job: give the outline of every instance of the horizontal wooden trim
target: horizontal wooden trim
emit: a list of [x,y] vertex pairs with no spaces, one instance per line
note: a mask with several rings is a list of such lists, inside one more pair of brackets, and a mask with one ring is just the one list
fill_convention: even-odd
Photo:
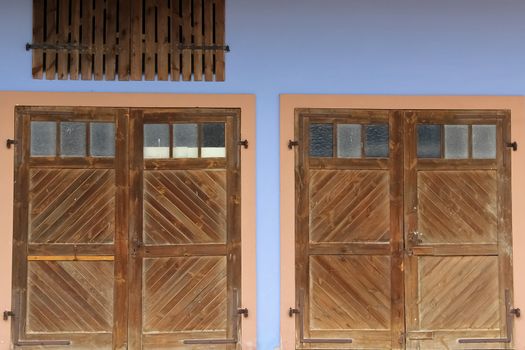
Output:
[[227,162],[226,158],[181,158],[179,159],[146,159],[144,162],[144,170],[181,170],[204,169],[227,169]]
[[417,159],[417,170],[497,170],[498,164],[496,159],[467,159],[461,160],[439,159]]
[[455,245],[447,244],[441,245],[422,245],[411,248],[413,255],[420,256],[428,255],[432,256],[498,256],[498,248],[497,244],[453,244]]
[[432,331],[411,331],[407,332],[407,339],[412,340],[430,340],[434,339],[434,332]]
[[142,109],[139,111],[143,111],[143,120],[144,124],[153,123],[175,123],[179,122],[186,123],[208,123],[219,122],[223,123],[227,122],[229,118],[240,116],[240,109],[204,108],[185,109],[185,108],[169,110],[157,109],[149,109]]
[[32,167],[65,168],[86,168],[109,169],[115,169],[115,158],[113,157],[110,158],[87,157],[31,157],[29,161],[29,166]]
[[31,255],[27,257],[27,261],[114,261],[114,256],[97,256],[93,255],[87,256],[80,255],[72,256],[39,256]]
[[309,158],[309,168],[312,169],[343,170],[386,170],[390,169],[390,159],[374,159],[370,158],[366,159],[340,158]]
[[26,113],[31,113],[31,121],[41,121],[64,122],[115,122],[115,114],[109,114],[107,110],[104,111],[104,114],[96,114],[92,111],[87,111],[84,113],[77,111],[66,112],[42,111],[38,111],[38,114],[34,114],[32,110],[28,108]]
[[109,256],[114,254],[114,244],[81,244],[77,245],[73,244],[28,244],[28,255],[39,256]]
[[390,243],[377,243],[372,243],[309,243],[308,255],[338,255],[342,254],[355,255],[391,255],[391,247]]
[[170,245],[162,246],[158,245],[144,246],[144,257],[147,258],[174,257],[195,256],[221,256],[226,255],[228,250],[226,244],[194,244],[192,245]]

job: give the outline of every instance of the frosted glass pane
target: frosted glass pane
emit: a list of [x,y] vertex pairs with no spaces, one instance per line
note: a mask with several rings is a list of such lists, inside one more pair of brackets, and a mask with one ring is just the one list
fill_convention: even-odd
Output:
[[417,125],[417,157],[422,158],[441,158],[441,125]]
[[496,125],[473,125],[472,128],[473,157],[473,158],[478,159],[496,159]]
[[169,124],[144,124],[144,158],[169,158],[170,139],[169,136]]
[[361,125],[357,124],[337,124],[337,157],[344,158],[361,158]]
[[201,157],[205,158],[222,157],[226,157],[225,140],[225,127],[224,123],[206,123],[202,125],[202,138]]
[[389,157],[389,129],[388,124],[378,124],[376,125],[367,125],[365,128],[365,146],[364,148],[366,157]]
[[468,158],[468,125],[445,125],[445,158],[450,159],[464,159]]
[[115,154],[115,127],[114,123],[90,123],[90,152],[91,156],[96,157],[113,157]]
[[310,124],[310,157],[333,157],[333,124]]
[[31,144],[30,150],[31,156],[56,156],[56,122],[42,122],[32,121],[31,124]]
[[174,144],[173,151],[173,158],[194,158],[198,157],[198,124],[173,124],[173,140]]
[[60,155],[64,157],[86,157],[86,123],[70,122],[62,122],[60,125],[60,142],[61,148]]

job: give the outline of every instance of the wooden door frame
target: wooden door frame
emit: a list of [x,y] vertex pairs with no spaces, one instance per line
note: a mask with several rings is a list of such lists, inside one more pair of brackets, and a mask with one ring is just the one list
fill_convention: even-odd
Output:
[[[241,150],[241,162],[242,166],[241,185],[242,190],[241,197],[242,277],[242,305],[249,309],[249,317],[242,320],[242,348],[250,350],[256,348],[256,305],[255,214],[255,96],[249,95],[148,94],[102,93],[54,93],[32,92],[0,92],[0,135],[3,140],[14,139],[14,116],[15,106],[76,106],[99,107],[150,108],[239,108],[241,112],[241,138],[249,140],[249,147]],[[0,203],[0,227],[4,237],[4,244],[0,246],[0,271],[6,285],[11,285],[12,273],[13,206],[14,158],[13,148],[1,147],[0,152],[0,160],[3,170],[0,174],[1,188],[0,192],[5,200]],[[10,322],[2,322],[0,326],[0,349],[8,348],[11,341],[11,329]],[[0,292],[0,305],[3,310],[11,310],[11,288],[3,288]]]
[[[491,110],[510,110],[512,117],[512,141],[525,139],[525,97],[423,96],[383,96],[361,95],[280,95],[280,166],[281,182],[280,201],[281,219],[280,223],[281,235],[281,304],[280,312],[281,318],[281,349],[286,350],[295,349],[295,320],[288,315],[289,308],[296,306],[295,291],[295,271],[292,267],[295,263],[295,216],[289,214],[295,211],[295,153],[287,147],[289,140],[294,140],[295,130],[294,120],[296,108],[325,108],[406,110],[410,109],[421,110],[429,109],[474,110],[478,109]],[[516,214],[525,210],[525,184],[519,182],[518,178],[525,176],[525,153],[513,152],[512,183],[512,206]],[[525,267],[525,257],[514,253],[514,303],[517,307],[525,303],[525,278],[518,274],[519,269]],[[525,248],[525,236],[517,233],[525,231],[525,217],[515,214],[512,219],[514,251]],[[515,323],[515,348],[525,347],[525,323],[518,319]]]

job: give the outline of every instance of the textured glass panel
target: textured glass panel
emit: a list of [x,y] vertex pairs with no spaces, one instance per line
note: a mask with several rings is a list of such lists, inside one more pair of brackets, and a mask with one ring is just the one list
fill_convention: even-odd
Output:
[[31,124],[31,156],[56,156],[56,122],[42,122],[32,121]]
[[62,122],[60,125],[60,142],[61,148],[60,155],[64,157],[86,157],[86,124],[77,122]]
[[113,157],[115,154],[115,127],[114,123],[90,123],[90,152],[91,156],[96,157]]
[[417,125],[417,157],[422,158],[441,158],[441,125]]
[[337,124],[337,157],[344,158],[361,158],[361,125],[357,124]]
[[445,125],[445,158],[450,159],[464,159],[468,158],[468,125]]
[[198,157],[198,124],[173,124],[173,140],[174,144],[173,151],[173,158],[194,158]]
[[310,157],[333,157],[333,124],[310,124]]
[[202,125],[202,138],[201,157],[205,158],[216,157],[226,157],[225,142],[225,127],[224,123],[206,123]]
[[365,126],[365,146],[364,148],[366,157],[389,157],[389,129],[388,124],[378,124],[374,125],[373,124]]
[[496,159],[496,125],[473,125],[472,128],[473,158],[478,159]]
[[170,137],[169,136],[169,124],[144,124],[144,158],[169,158]]

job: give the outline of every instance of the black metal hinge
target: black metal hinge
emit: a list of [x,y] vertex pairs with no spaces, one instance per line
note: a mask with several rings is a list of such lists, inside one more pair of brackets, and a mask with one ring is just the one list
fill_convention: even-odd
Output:
[[240,141],[239,140],[238,145],[242,146],[246,149],[248,149],[248,145],[249,143],[247,139],[245,139]]
[[289,140],[288,145],[288,149],[290,149],[290,150],[299,145],[299,142],[295,140]]
[[8,317],[14,317],[15,315],[16,314],[12,311],[4,311],[3,314],[3,320],[6,321],[10,318]]
[[239,308],[238,310],[238,314],[241,315],[242,315],[246,318],[248,317],[249,313],[248,309],[246,308]]
[[6,146],[9,150],[12,146],[12,145],[16,145],[17,143],[17,141],[13,139],[7,139],[6,142]]
[[518,147],[518,145],[516,141],[509,143],[506,144],[507,148],[512,148],[513,151],[517,151]]
[[298,314],[301,312],[296,308],[292,308],[290,307],[288,312],[289,316],[289,317],[293,317],[294,314]]

